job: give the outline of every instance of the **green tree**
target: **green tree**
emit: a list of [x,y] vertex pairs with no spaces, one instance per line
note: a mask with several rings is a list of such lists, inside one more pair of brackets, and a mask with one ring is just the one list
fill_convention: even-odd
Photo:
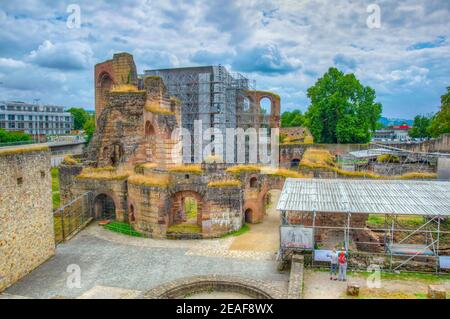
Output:
[[291,112],[287,111],[282,113],[281,120],[281,127],[300,127],[304,125],[305,119],[303,115],[300,110],[299,111],[298,109]]
[[450,87],[447,87],[447,93],[441,97],[441,108],[439,112],[434,116],[431,122],[430,129],[430,134],[434,137],[438,137],[443,134],[450,133]]
[[92,138],[93,135],[95,130],[95,115],[91,115],[93,116],[89,116],[88,120],[85,123],[83,127],[84,132],[85,131],[87,142],[89,143]]
[[371,133],[377,129],[379,119],[382,111],[382,105],[375,102],[376,96],[375,90],[367,86],[363,86],[353,74],[345,74],[335,68],[330,68],[325,75],[316,82],[314,86],[310,87],[307,92],[308,97],[311,99],[311,103],[306,114],[306,123],[314,137],[315,142],[320,143],[366,143],[370,141]]
[[419,115],[415,117],[412,129],[409,132],[410,137],[415,138],[422,138],[431,137],[430,131],[431,119],[430,117]]
[[88,120],[90,116],[88,112],[82,108],[71,108],[67,111],[69,112],[73,115],[74,121],[74,129],[77,130],[82,130],[85,124]]
[[28,141],[31,139],[30,135],[22,132],[9,132],[3,129],[0,129],[0,143],[10,143],[17,142]]

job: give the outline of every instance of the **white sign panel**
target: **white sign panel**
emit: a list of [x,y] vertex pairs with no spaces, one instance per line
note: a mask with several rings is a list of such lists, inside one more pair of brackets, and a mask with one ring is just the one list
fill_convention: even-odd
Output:
[[307,228],[296,226],[281,226],[281,246],[284,248],[309,249],[313,249],[313,231],[311,228]]
[[332,251],[330,250],[315,250],[314,253],[314,260],[317,261],[327,262],[331,262],[331,255]]
[[450,269],[450,256],[440,256],[439,259],[440,268],[443,269]]

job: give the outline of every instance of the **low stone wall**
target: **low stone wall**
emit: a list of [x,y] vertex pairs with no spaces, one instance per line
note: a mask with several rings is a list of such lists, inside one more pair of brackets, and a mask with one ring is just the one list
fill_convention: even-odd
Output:
[[303,299],[303,288],[304,266],[304,256],[296,254],[292,255],[292,259],[290,275],[287,299]]
[[137,298],[144,299],[181,299],[193,294],[205,292],[211,292],[215,291],[222,292],[232,292],[241,294],[258,299],[281,299],[285,298],[285,294],[274,287],[265,282],[253,279],[227,276],[213,275],[206,275],[179,279],[163,285],[146,292]]
[[0,152],[0,288],[0,292],[20,279],[51,257],[55,252],[55,241],[53,225],[50,152],[46,150],[33,150],[33,147],[26,147],[16,152],[4,153]]
[[[392,263],[389,255],[381,253],[350,252],[349,256],[348,265],[349,269],[352,269],[362,271],[368,271],[368,266],[378,265],[382,271],[389,271],[394,269],[408,259],[411,256],[392,256]],[[431,273],[435,273],[436,267],[437,257],[431,256],[423,257],[425,256],[416,257],[404,265],[398,270],[403,271],[418,272]],[[304,254],[304,261],[305,267],[311,267],[328,268],[330,267],[330,263],[326,262],[320,262],[316,261],[312,262],[312,253],[310,252]],[[448,270],[441,269],[439,273],[450,273]]]
[[430,165],[417,163],[418,164],[405,164],[383,163],[374,163],[372,166],[374,173],[385,176],[396,176],[403,175],[410,172],[425,172],[432,173],[436,172],[436,167]]
[[73,165],[65,165],[64,163],[59,166],[60,193],[61,205],[62,206],[70,202],[75,196],[72,191],[72,188],[75,183],[75,177],[80,174],[83,168],[81,164]]

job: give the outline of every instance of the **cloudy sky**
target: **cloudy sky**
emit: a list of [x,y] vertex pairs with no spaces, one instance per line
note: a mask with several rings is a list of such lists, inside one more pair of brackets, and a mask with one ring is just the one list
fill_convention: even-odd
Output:
[[[435,112],[440,104],[440,97],[450,85],[450,0],[274,0],[270,1],[260,0],[235,1],[231,0],[185,0],[60,1],[30,0],[14,1],[0,0],[0,99],[31,101],[38,99],[42,102],[94,109],[93,65],[109,58],[116,52],[128,51],[134,55],[139,73],[146,69],[215,64],[222,64],[255,80],[258,89],[276,91],[282,96],[282,110],[297,108],[305,111],[310,103],[305,91],[330,67],[335,66],[346,72],[354,72],[363,84],[372,86],[377,92],[378,100],[384,105],[384,116],[410,118],[415,115]],[[366,11],[372,3],[378,4],[381,11],[381,28],[369,28],[366,21],[372,13]],[[67,23],[72,3],[80,7],[81,24],[79,28],[68,28]]]

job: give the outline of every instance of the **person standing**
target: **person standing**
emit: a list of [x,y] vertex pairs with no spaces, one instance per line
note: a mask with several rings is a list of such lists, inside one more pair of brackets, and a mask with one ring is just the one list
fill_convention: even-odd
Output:
[[339,266],[339,275],[338,280],[341,281],[346,281],[347,261],[347,254],[343,251],[342,250],[339,254],[338,260]]
[[[338,255],[335,248],[330,254],[328,254],[327,257],[330,258],[331,263],[330,268],[330,280],[337,280],[337,276],[338,260]],[[334,274],[334,279],[333,277]]]

